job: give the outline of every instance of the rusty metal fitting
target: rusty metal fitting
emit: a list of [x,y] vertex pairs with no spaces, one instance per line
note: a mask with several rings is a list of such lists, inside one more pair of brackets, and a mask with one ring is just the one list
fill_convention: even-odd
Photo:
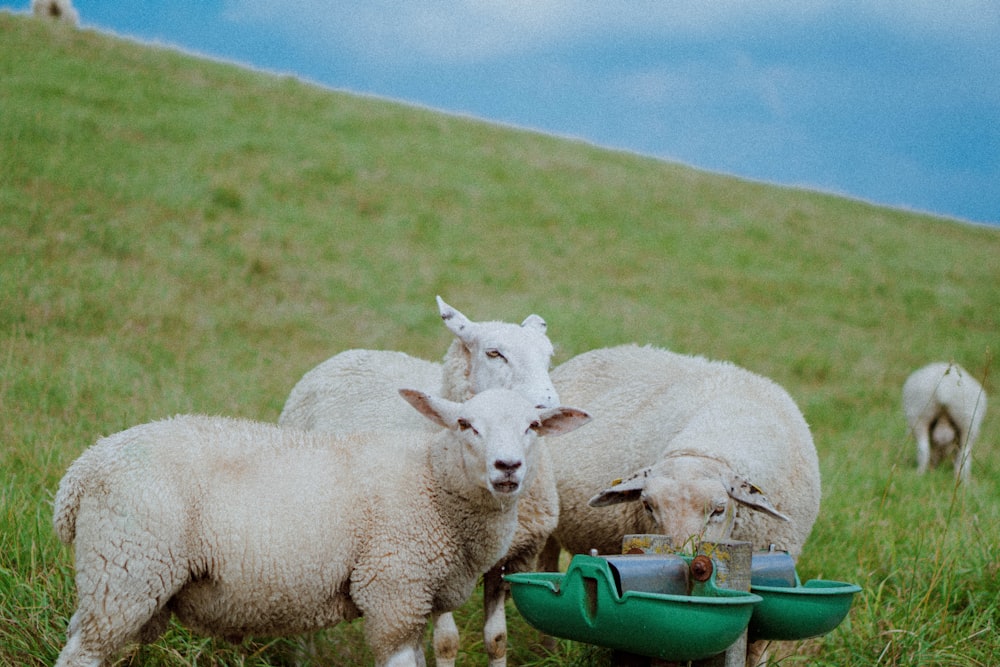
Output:
[[693,579],[699,582],[706,582],[712,575],[714,567],[711,558],[705,555],[698,555],[690,562],[690,572]]

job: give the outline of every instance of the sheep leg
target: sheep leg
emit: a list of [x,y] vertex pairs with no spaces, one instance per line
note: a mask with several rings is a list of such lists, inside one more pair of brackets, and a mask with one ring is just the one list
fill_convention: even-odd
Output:
[[413,606],[414,600],[421,607],[419,594],[406,586],[392,589],[396,597],[385,587],[378,587],[371,599],[378,600],[383,604],[390,600],[397,600],[402,604],[398,607],[392,607],[385,611],[366,606],[361,608],[365,619],[364,632],[366,640],[374,655],[376,667],[425,667],[426,663],[422,646],[426,625],[431,615],[429,610],[423,611]]
[[507,637],[507,627],[505,613],[505,602],[508,588],[503,580],[503,566],[493,566],[483,577],[484,631],[484,643],[489,659],[489,667],[506,667]]
[[459,645],[459,632],[452,613],[447,612],[436,616],[433,621],[433,643],[436,663],[436,667],[455,667]]
[[163,609],[167,602],[181,587],[187,574],[187,567],[182,574],[175,574],[169,565],[135,550],[135,538],[126,534],[113,534],[113,528],[106,537],[107,543],[123,548],[106,550],[92,547],[86,536],[78,536],[76,546],[78,607],[69,624],[68,640],[56,663],[58,667],[96,667],[131,641],[151,641],[162,633],[169,618],[169,612]]
[[966,434],[959,432],[956,437],[961,446],[956,455],[954,465],[955,477],[962,483],[968,483],[971,473],[971,453],[972,439]]
[[[100,667],[106,659],[122,648],[131,640],[138,639],[144,643],[159,636],[169,618],[169,613],[155,608],[155,601],[134,600],[122,605],[124,594],[113,591],[101,600],[85,599],[70,621],[68,639],[56,662],[56,667]],[[91,608],[102,609],[100,616],[87,610]],[[147,613],[141,609],[152,607]]]
[[421,667],[421,662],[418,658],[419,651],[412,645],[407,645],[400,648],[394,652],[384,661],[380,660],[376,660],[377,667]]
[[79,631],[80,621],[80,612],[77,612],[71,619],[68,636],[68,640],[58,657],[55,667],[102,667],[104,656],[104,652],[101,647],[85,646]]
[[915,437],[917,449],[917,470],[918,474],[922,474],[926,472],[929,466],[930,460],[930,448],[929,429],[927,424],[920,424],[915,430]]
[[[557,540],[550,536],[547,540],[538,560],[538,570],[542,572],[559,572],[559,560],[561,553],[561,547]],[[541,641],[542,645],[548,652],[552,653],[556,651],[557,647],[557,643],[556,638],[543,633]]]
[[759,641],[751,642],[748,646],[746,664],[747,667],[762,667],[767,665],[770,657],[769,650],[770,640],[761,640]]

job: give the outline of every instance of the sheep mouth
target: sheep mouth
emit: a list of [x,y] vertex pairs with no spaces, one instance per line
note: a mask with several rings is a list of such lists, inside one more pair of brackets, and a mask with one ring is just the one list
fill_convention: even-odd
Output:
[[492,482],[492,486],[494,493],[502,495],[508,495],[517,492],[520,487],[519,482],[507,480],[509,481],[498,481]]

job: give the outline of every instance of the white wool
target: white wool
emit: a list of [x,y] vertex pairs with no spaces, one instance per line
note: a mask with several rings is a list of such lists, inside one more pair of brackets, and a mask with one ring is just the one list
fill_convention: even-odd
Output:
[[964,482],[971,478],[972,445],[977,441],[988,401],[983,387],[960,365],[940,362],[930,364],[912,373],[904,383],[902,391],[903,408],[909,430],[916,443],[918,472],[923,473],[944,458],[951,458],[956,478]]
[[66,23],[73,26],[77,26],[79,22],[79,16],[72,4],[71,0],[32,0],[31,5],[31,9],[34,16],[45,18]]

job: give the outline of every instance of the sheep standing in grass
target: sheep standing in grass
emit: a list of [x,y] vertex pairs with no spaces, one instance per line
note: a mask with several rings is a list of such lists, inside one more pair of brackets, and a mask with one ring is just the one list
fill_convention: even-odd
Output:
[[934,363],[913,372],[903,384],[902,402],[909,429],[916,442],[917,450],[917,469],[921,474],[946,459],[952,459],[956,478],[963,482],[970,480],[972,446],[977,439],[986,408],[986,395],[981,385],[964,369],[956,364]]
[[[455,401],[464,401],[476,393],[492,387],[513,389],[539,407],[553,407],[560,401],[548,373],[554,348],[546,334],[546,322],[536,314],[529,315],[520,325],[502,322],[474,322],[437,296],[440,317],[455,337],[440,365],[398,352],[371,350],[349,350],[332,357],[305,374],[289,394],[278,423],[299,428],[338,432],[385,426],[410,429],[435,428],[399,401],[397,391],[400,386],[416,387]],[[535,569],[537,558],[558,520],[558,498],[547,451],[541,453],[536,475],[519,504],[518,528],[508,554],[484,575],[484,643],[492,667],[501,667],[506,663],[507,634],[504,604],[507,590],[501,574]],[[456,663],[460,634],[451,614],[443,614],[434,625],[434,644],[438,667],[448,667]]]
[[537,436],[564,433],[587,421],[586,413],[569,408],[537,409],[517,393],[499,389],[484,392],[460,404],[407,389],[400,392],[418,411],[444,429],[432,435],[417,431],[380,431],[341,436],[223,418],[184,416],[135,427],[98,441],[71,465],[56,494],[54,524],[61,541],[75,544],[78,602],[57,667],[97,667],[131,640],[153,641],[164,631],[171,612],[194,630],[227,638],[307,632],[365,615],[365,635],[379,666],[423,665],[422,635],[430,616],[458,607],[468,598],[479,576],[506,552],[516,527],[517,501],[534,474],[540,447]]
[[[794,401],[776,383],[736,366],[649,347],[623,346],[584,353],[555,368],[551,374],[559,392],[589,410],[596,420],[587,430],[549,444],[560,498],[560,519],[553,537],[570,553],[584,553],[595,547],[600,553],[618,553],[623,535],[630,533],[660,533],[669,535],[678,549],[693,539],[751,541],[758,550],[774,544],[797,558],[818,514],[821,493],[818,460],[809,429]],[[553,550],[547,549],[546,569],[553,569]]]
[[67,23],[73,26],[77,26],[79,21],[78,13],[72,5],[71,0],[32,0],[31,7],[33,15]]

